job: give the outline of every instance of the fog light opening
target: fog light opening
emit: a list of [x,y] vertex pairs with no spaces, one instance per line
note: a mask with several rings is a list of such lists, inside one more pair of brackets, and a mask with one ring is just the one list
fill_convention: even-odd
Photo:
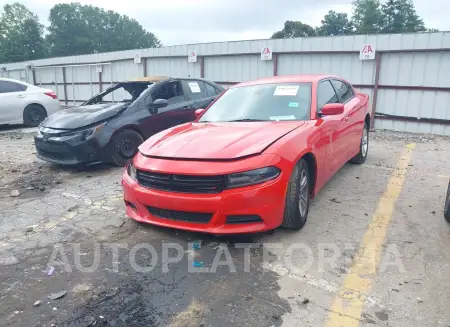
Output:
[[135,211],[137,211],[137,208],[135,204],[131,202],[125,200],[125,202],[126,206],[127,206],[134,210]]

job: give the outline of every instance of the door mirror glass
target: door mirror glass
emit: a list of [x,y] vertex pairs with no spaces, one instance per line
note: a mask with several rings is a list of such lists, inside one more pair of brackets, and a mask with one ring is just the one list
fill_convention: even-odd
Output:
[[344,111],[344,105],[340,103],[330,103],[323,106],[321,112],[320,111],[321,114],[326,116],[331,115],[339,115],[343,113]]
[[149,105],[149,108],[148,108],[151,114],[155,114],[158,113],[158,109],[168,106],[168,101],[164,99],[156,99],[153,103]]
[[196,118],[200,117],[203,113],[205,109],[197,109],[195,112],[195,114]]

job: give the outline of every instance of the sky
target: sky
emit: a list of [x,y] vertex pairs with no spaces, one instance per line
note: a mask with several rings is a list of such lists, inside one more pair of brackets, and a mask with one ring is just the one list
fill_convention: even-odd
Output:
[[[164,45],[170,45],[222,41],[260,39],[270,38],[273,33],[282,29],[285,20],[297,20],[313,26],[319,26],[323,17],[329,10],[352,14],[351,0],[125,0],[76,0],[83,4],[89,4],[118,12],[129,16],[135,19],[147,30],[154,33],[161,40]],[[417,12],[424,20],[427,27],[448,31],[450,27],[450,21],[448,17],[450,10],[450,0],[414,0]],[[42,24],[48,25],[47,17],[52,6],[58,3],[76,1],[38,0],[0,0],[1,8],[5,3],[21,2],[40,17]]]

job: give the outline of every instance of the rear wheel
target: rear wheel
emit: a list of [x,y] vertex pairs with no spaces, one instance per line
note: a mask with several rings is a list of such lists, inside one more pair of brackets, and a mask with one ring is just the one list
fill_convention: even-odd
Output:
[[109,152],[111,159],[112,163],[118,166],[125,166],[128,161],[133,158],[138,149],[139,145],[143,143],[143,139],[141,135],[135,131],[130,129],[126,129],[121,131],[114,135],[110,143],[109,148]]
[[446,198],[444,210],[444,216],[446,220],[450,223],[450,181],[449,183]]
[[46,113],[43,107],[39,105],[35,104],[31,104],[26,107],[24,111],[23,117],[24,123],[25,125],[35,127],[39,125],[46,117]]
[[290,180],[286,196],[284,217],[282,227],[293,229],[300,229],[305,225],[309,211],[311,182],[309,170],[308,166],[305,160],[301,159],[295,167]]
[[365,162],[367,158],[369,146],[369,125],[365,122],[360,144],[360,150],[358,154],[349,161],[357,164],[361,164]]

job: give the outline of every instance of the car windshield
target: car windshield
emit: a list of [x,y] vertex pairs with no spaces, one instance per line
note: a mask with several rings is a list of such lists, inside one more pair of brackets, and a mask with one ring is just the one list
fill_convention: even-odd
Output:
[[276,84],[267,84],[246,86],[233,88],[225,92],[207,111],[198,122],[220,122],[243,121],[285,121],[310,120],[311,94],[311,83],[278,83]]
[[106,90],[104,92],[100,93],[85,103],[85,105],[91,105],[105,103],[113,103],[122,102],[130,104],[137,100],[142,93],[153,85],[152,83],[142,82],[128,82],[124,83],[119,83],[110,87]]

